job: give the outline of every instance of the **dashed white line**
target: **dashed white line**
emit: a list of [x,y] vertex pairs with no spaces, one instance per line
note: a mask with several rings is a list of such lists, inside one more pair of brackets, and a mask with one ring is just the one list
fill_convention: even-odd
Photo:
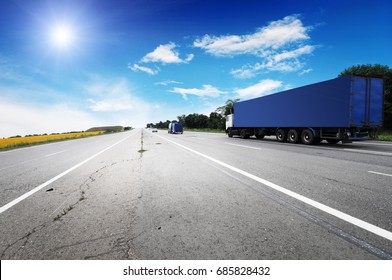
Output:
[[367,172],[380,175],[392,177],[392,174],[380,173],[381,172],[369,171]]
[[61,173],[49,180],[38,186],[26,193],[14,200],[5,205],[0,208],[0,214],[4,212],[18,203],[22,201],[38,191],[59,179],[72,171],[98,156],[106,151],[110,149],[134,135],[135,134],[132,134],[121,140],[113,144],[97,153],[83,161],[79,163],[65,171]]
[[246,148],[258,150],[263,150],[260,148],[249,146],[244,145],[236,144],[225,142],[225,144],[235,146]]
[[392,232],[386,230],[362,220],[359,219],[340,211],[323,204],[299,194],[289,190],[271,182],[228,164],[209,156],[187,147],[174,141],[168,139],[164,137],[157,135],[157,136],[166,140],[171,143],[200,156],[209,160],[228,169],[233,171],[280,192],[316,208],[327,213],[347,222],[377,235],[389,240],[392,241]]
[[64,150],[62,151],[61,151],[54,153],[46,155],[45,157],[48,157],[62,153],[68,150]]

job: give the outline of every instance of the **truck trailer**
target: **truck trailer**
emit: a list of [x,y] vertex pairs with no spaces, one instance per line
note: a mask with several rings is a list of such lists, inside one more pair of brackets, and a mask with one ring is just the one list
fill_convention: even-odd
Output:
[[302,143],[308,145],[314,144],[325,140],[329,143],[334,144],[339,142],[348,143],[358,140],[374,139],[378,128],[382,127],[383,113],[383,80],[378,78],[368,78],[350,75],[297,88],[249,100],[234,103],[234,113],[226,117],[226,132],[229,137],[238,135],[243,138],[255,137],[261,139],[265,136],[275,135],[279,142]]
[[168,129],[168,133],[172,134],[176,134],[178,133],[183,134],[183,127],[181,123],[177,122],[171,122],[173,123],[169,123]]

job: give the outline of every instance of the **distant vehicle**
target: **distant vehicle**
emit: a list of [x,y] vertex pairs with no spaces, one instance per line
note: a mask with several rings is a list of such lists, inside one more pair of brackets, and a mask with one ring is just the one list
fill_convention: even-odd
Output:
[[332,145],[339,142],[348,143],[357,140],[365,140],[375,138],[377,130],[382,125],[383,113],[383,79],[352,76],[342,77],[289,90],[262,97],[240,102],[234,103],[234,114],[226,116],[226,132],[228,136],[238,135],[242,138],[248,138],[252,136],[261,139],[265,136],[275,135],[279,142],[301,143],[309,145],[325,140]]
[[158,132],[158,129],[156,128],[152,128],[152,132]]
[[173,123],[169,123],[168,129],[168,133],[173,134],[178,134],[176,133],[183,134],[183,127],[181,123],[177,122],[171,122]]

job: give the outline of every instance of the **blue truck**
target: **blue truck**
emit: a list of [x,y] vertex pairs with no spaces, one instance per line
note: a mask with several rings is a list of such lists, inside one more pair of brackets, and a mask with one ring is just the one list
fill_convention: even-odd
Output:
[[226,133],[230,138],[237,134],[242,138],[255,137],[261,139],[265,136],[275,135],[279,142],[302,143],[308,145],[314,144],[325,140],[329,143],[334,144],[339,142],[348,143],[357,140],[373,139],[376,135],[377,129],[382,126],[383,114],[383,80],[376,78],[368,78],[350,75],[305,86],[249,100],[234,103],[234,114],[228,115],[226,119]]
[[169,123],[168,129],[168,133],[172,134],[176,134],[178,133],[183,134],[183,127],[181,123],[177,122],[171,122],[173,123]]

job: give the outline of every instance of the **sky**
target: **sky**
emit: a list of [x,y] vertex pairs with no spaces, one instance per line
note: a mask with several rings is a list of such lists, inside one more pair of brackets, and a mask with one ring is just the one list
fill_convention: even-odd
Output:
[[245,100],[305,85],[335,78],[343,70],[356,64],[380,64],[392,67],[392,3],[388,0],[358,1],[230,0],[127,0],[67,0],[0,0],[0,137],[85,130],[94,126],[115,125],[144,127],[149,123],[176,119],[179,115],[195,113],[208,115],[229,99]]

